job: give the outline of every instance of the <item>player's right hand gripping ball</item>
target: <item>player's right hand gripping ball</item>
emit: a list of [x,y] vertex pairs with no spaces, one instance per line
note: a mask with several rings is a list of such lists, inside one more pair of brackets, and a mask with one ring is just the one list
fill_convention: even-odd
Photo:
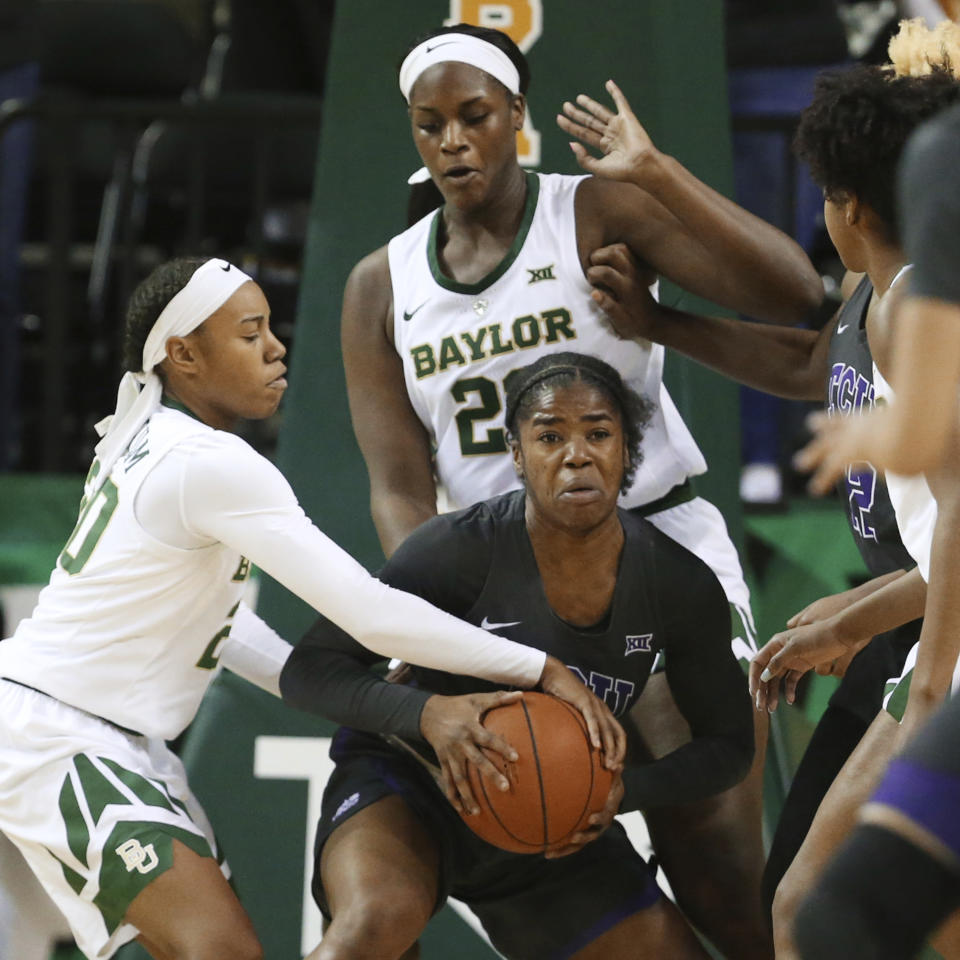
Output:
[[481,813],[463,816],[465,822],[479,837],[504,850],[521,853],[540,853],[565,845],[572,834],[587,827],[590,815],[603,809],[612,783],[612,774],[603,767],[601,753],[592,748],[586,723],[576,709],[555,697],[539,693],[524,693],[523,698],[488,711],[482,720],[485,727],[507,741],[519,755],[514,763],[491,751],[484,752],[510,783],[510,790],[502,791],[482,777],[472,763],[468,767],[469,780]]

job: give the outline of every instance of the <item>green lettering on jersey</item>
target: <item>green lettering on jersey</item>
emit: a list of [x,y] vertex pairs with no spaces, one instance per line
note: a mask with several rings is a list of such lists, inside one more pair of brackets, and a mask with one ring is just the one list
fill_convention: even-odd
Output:
[[239,564],[237,569],[231,578],[231,582],[243,582],[248,579],[250,572],[250,561],[241,555]]
[[70,575],[78,574],[89,558],[104,531],[118,504],[118,489],[109,477],[90,502],[81,501],[81,511],[77,524],[58,558],[58,564]]
[[568,310],[562,307],[543,311],[542,315],[546,328],[546,342],[555,342],[559,340],[561,335],[566,339],[576,339],[576,333],[572,328],[572,318]]
[[482,347],[483,341],[488,331],[486,327],[480,327],[474,336],[466,332],[460,334],[461,338],[470,350],[470,359],[472,363],[483,359],[485,354]]
[[540,332],[537,318],[531,315],[517,317],[513,323],[512,328],[513,338],[517,347],[522,349],[535,346],[540,341]]
[[227,623],[211,638],[195,666],[200,669],[211,670],[217,666],[220,656],[220,648],[228,637],[232,626],[232,620],[240,604],[239,600],[231,609],[227,616]]
[[444,370],[449,366],[454,364],[462,366],[467,363],[453,336],[448,336],[443,338],[440,345],[440,349],[439,370]]
[[499,324],[489,327],[492,345],[489,355],[494,356],[512,352],[515,348],[512,340],[507,340],[505,344],[501,342],[501,326]]
[[432,346],[428,344],[424,344],[411,349],[411,356],[414,364],[415,372],[415,376],[418,380],[433,374],[436,372],[436,364]]
[[465,403],[469,395],[476,395],[480,402],[480,406],[469,406],[459,410],[455,416],[460,440],[461,451],[464,456],[499,454],[506,452],[507,447],[504,428],[487,428],[484,439],[477,439],[474,433],[474,428],[477,421],[490,420],[500,412],[501,404],[497,384],[485,377],[474,377],[460,380],[453,385],[452,392],[455,401],[461,404]]
[[127,472],[149,453],[148,446],[148,431],[144,429],[141,433],[141,438],[139,442],[136,446],[132,446],[124,458],[124,471]]

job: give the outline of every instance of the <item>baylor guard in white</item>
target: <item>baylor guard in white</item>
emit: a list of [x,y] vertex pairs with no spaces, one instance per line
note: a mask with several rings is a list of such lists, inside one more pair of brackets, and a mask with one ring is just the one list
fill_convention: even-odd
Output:
[[239,600],[252,562],[381,655],[523,687],[534,687],[545,670],[545,654],[465,624],[415,597],[381,584],[311,523],[281,473],[240,438],[212,427],[162,396],[162,382],[152,369],[164,359],[167,339],[191,333],[250,278],[223,261],[210,260],[169,300],[147,337],[140,372],[126,375],[87,479],[79,519],[33,612],[0,647],[0,830],[12,840],[66,917],[82,951],[89,957],[107,957],[140,932],[124,920],[131,902],[173,863],[174,839],[201,856],[218,857],[208,818],[190,793],[182,765],[165,744],[189,725],[216,670],[223,665],[277,695],[279,674],[291,648]]

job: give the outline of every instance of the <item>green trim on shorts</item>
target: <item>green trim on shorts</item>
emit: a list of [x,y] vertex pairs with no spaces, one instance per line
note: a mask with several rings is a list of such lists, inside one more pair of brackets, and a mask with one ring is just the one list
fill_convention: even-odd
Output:
[[[74,757],[74,764],[83,794],[88,806],[91,818],[95,825],[99,822],[105,808],[110,805],[130,805],[130,799],[118,790],[116,786],[108,780],[86,755],[79,754]],[[103,758],[99,758],[103,763]]]
[[[72,771],[67,773],[60,791],[60,810],[70,851],[88,872],[86,877],[58,858],[67,883],[79,896],[90,881],[92,868],[87,851],[107,808],[113,807],[112,816],[126,817],[115,824],[102,848],[97,838],[100,864],[92,903],[99,909],[111,937],[123,920],[131,903],[147,885],[173,865],[173,839],[178,840],[197,854],[217,861],[210,844],[198,826],[196,833],[177,825],[146,819],[151,808],[176,817],[185,816],[193,823],[183,803],[170,797],[164,785],[159,785],[109,758],[81,753],[73,757]],[[77,790],[84,796],[82,804]]]
[[897,681],[888,681],[885,691],[884,702],[884,708],[897,722],[901,722],[906,708],[912,679],[913,668]]
[[102,863],[98,880],[99,891],[92,901],[102,914],[108,932],[111,936],[123,920],[133,900],[151,883],[173,866],[173,839],[178,840],[198,855],[215,859],[206,838],[179,827],[163,823],[125,821],[117,824],[104,846]]
[[[104,757],[97,758],[114,773],[117,778],[133,792],[141,802],[148,806],[156,806],[166,809],[171,812],[176,812],[168,794],[153,783],[138,773],[125,769],[114,761]],[[180,805],[180,810],[186,814],[186,808]]]
[[82,890],[86,884],[86,878],[71,868],[51,851],[48,848],[47,851],[60,865],[64,874],[64,878],[77,895],[80,895]]
[[70,850],[79,862],[88,867],[87,850],[90,840],[89,830],[79,804],[71,778],[68,774],[64,780],[59,797],[59,808],[66,829],[67,841]]

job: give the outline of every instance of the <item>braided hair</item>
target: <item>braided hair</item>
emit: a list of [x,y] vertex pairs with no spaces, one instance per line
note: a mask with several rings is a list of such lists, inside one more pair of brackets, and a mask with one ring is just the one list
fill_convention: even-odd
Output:
[[137,372],[141,371],[143,348],[148,336],[164,307],[186,286],[193,274],[208,258],[183,257],[170,260],[155,268],[134,290],[127,307],[123,337],[123,364],[126,371]]
[[539,402],[549,391],[583,383],[600,391],[620,412],[628,461],[621,483],[621,494],[628,490],[642,460],[641,444],[644,430],[655,409],[654,403],[627,386],[614,368],[599,358],[591,355],[565,351],[546,355],[526,366],[513,371],[505,377],[506,400],[505,425],[510,443],[518,444],[518,425],[531,417]]

